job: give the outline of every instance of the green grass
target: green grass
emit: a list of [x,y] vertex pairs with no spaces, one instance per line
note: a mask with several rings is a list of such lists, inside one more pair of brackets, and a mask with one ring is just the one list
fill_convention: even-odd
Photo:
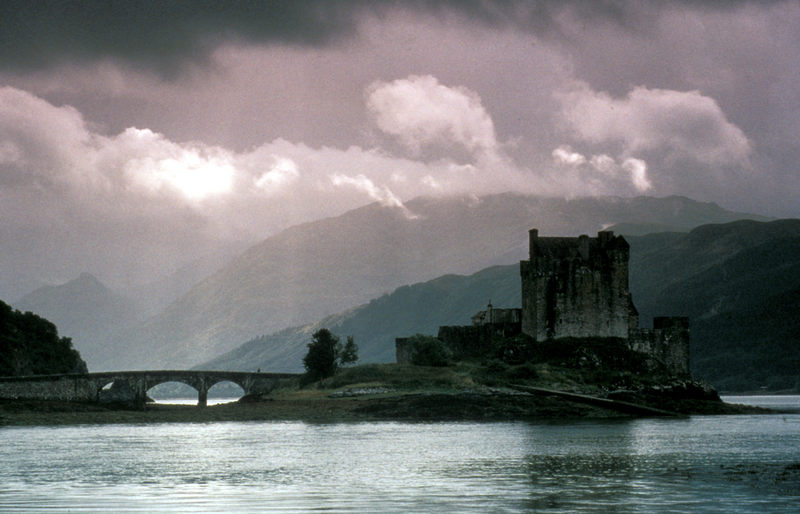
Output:
[[[334,376],[312,383],[301,380],[295,391],[318,392],[360,387],[380,387],[399,392],[423,391],[438,392],[477,389],[483,387],[507,387],[513,385],[522,385],[579,392],[590,394],[617,389],[632,389],[664,381],[670,378],[647,370],[641,355],[627,349],[624,341],[610,338],[566,339],[555,342],[537,343],[512,338],[504,341],[498,340],[487,352],[487,356],[460,360],[443,367],[421,366],[409,364],[369,364],[340,368]],[[509,362],[495,356],[506,353],[495,351],[504,344],[521,346],[523,342],[527,343],[525,350],[511,352],[516,357]],[[285,392],[290,393],[293,386],[289,385]]]
[[[368,364],[341,369],[335,376],[295,389],[298,394],[311,395],[349,388],[382,387],[393,391],[412,392],[417,391],[438,392],[477,389],[484,387],[507,387],[511,385],[524,385],[589,393],[602,389],[622,388],[648,380],[635,374],[624,372],[578,370],[551,364],[527,362],[516,365],[509,365],[497,360],[485,362],[459,362],[449,367],[437,367],[391,364]],[[282,392],[291,393],[291,386]]]
[[317,383],[316,387],[326,389],[339,389],[344,387],[365,386],[378,386],[400,390],[439,389],[462,389],[476,386],[468,372],[460,366],[446,367],[435,367],[392,364],[366,364],[352,367],[343,368],[334,376],[323,380]]

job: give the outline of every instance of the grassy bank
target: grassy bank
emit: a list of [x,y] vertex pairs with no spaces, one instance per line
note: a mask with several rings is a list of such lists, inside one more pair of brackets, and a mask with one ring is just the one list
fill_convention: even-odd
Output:
[[120,423],[199,422],[273,420],[316,422],[339,422],[389,420],[454,420],[599,419],[631,416],[616,411],[545,395],[532,395],[510,388],[512,384],[560,390],[589,395],[611,397],[683,413],[721,413],[766,412],[760,409],[731,406],[714,399],[696,396],[683,398],[660,383],[657,388],[668,393],[648,398],[646,393],[652,386],[646,379],[625,374],[612,377],[604,384],[588,383],[575,371],[546,364],[511,366],[494,363],[462,363],[448,367],[431,367],[389,364],[372,364],[343,369],[336,375],[316,383],[301,385],[299,379],[285,381],[271,393],[257,398],[246,398],[234,403],[199,408],[195,406],[150,404],[143,410],[126,409],[87,403],[30,401],[0,401],[0,425],[62,425]]

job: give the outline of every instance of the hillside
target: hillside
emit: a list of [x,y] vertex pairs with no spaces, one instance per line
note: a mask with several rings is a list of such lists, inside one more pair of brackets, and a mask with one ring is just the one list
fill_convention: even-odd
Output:
[[130,301],[106,288],[96,277],[84,272],[78,278],[58,286],[44,286],[14,302],[14,307],[24,311],[36,312],[50,320],[58,326],[62,334],[71,338],[76,348],[86,359],[92,369],[98,364],[114,358],[114,346],[108,346],[107,342],[123,329],[137,321],[137,310]]
[[[669,233],[627,238],[631,245],[630,280],[634,301],[642,314],[641,325],[650,326],[652,315],[686,315],[692,318],[692,371],[696,378],[705,379],[723,390],[752,390],[764,385],[774,389],[791,389],[800,379],[800,322],[795,314],[800,311],[800,220],[781,220],[767,223],[745,221],[699,227],[687,234]],[[435,333],[439,325],[468,323],[470,315],[483,308],[489,298],[497,307],[514,307],[520,304],[519,268],[517,264],[490,268],[469,276],[445,276],[435,280],[403,287],[357,308],[322,319],[315,323],[257,338],[199,367],[214,369],[261,369],[301,371],[301,357],[313,332],[324,326],[339,335],[355,335],[363,362],[391,362],[394,358],[394,337],[417,333]]]
[[88,368],[78,352],[74,349],[69,338],[59,336],[56,326],[51,322],[31,312],[19,312],[0,300],[0,376],[20,376],[38,374],[85,373]]
[[695,376],[708,380],[721,390],[756,390],[765,385],[771,390],[791,389],[800,386],[800,324],[797,314],[800,310],[800,220],[779,220],[770,223],[742,222],[700,227],[686,235],[649,236],[643,239],[631,238],[631,288],[643,323],[649,323],[651,316],[660,314],[689,316],[692,321],[692,369]]
[[303,371],[301,360],[313,333],[323,327],[342,336],[353,335],[359,347],[360,362],[393,362],[395,357],[394,341],[396,337],[418,333],[435,334],[440,324],[462,324],[490,300],[498,307],[519,305],[520,292],[519,272],[516,265],[492,267],[469,276],[447,275],[428,282],[401,287],[366,304],[339,314],[326,317],[314,323],[284,330],[274,334],[256,338],[225,354],[197,367],[204,369],[277,369],[296,372]]
[[[765,223],[747,220],[723,224],[711,224],[699,227],[686,234],[671,233],[653,234],[642,237],[627,236],[631,249],[631,290],[641,317],[647,319],[664,311],[674,312],[678,315],[701,316],[704,312],[695,310],[710,302],[710,295],[723,302],[732,302],[732,295],[724,297],[714,291],[726,290],[735,295],[740,280],[752,281],[747,287],[756,288],[760,282],[768,286],[767,292],[784,286],[774,266],[782,266],[785,260],[791,262],[798,258],[789,248],[781,249],[786,241],[800,236],[800,220],[787,219]],[[737,260],[721,265],[735,256],[739,256]],[[684,283],[691,278],[697,285]],[[751,280],[763,274],[761,278]]]
[[527,250],[527,230],[535,226],[544,234],[568,234],[592,233],[617,223],[656,224],[676,230],[688,230],[703,223],[726,222],[746,216],[682,197],[594,198],[558,199],[510,194],[481,197],[419,198],[407,203],[408,212],[372,204],[336,217],[292,227],[247,250],[143,325],[128,333],[119,357],[105,365],[129,368],[192,366],[236,347],[242,341],[288,327],[302,325],[363,303],[403,285],[431,279],[449,273],[469,274],[492,265],[513,263],[525,257]]

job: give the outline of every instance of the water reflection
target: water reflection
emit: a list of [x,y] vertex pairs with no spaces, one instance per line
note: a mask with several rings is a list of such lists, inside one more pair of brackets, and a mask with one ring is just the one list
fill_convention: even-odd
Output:
[[[197,405],[198,401],[198,397],[190,398],[182,397],[178,398],[172,397],[167,397],[165,398],[154,398],[154,403],[164,405]],[[240,397],[209,397],[207,400],[207,406],[216,405],[235,402],[239,400]]]
[[800,502],[800,416],[732,416],[584,423],[365,423],[317,424],[265,422],[0,428],[0,512],[21,512],[55,510],[134,511],[289,511],[328,510],[361,512],[452,511],[652,511],[788,511]]

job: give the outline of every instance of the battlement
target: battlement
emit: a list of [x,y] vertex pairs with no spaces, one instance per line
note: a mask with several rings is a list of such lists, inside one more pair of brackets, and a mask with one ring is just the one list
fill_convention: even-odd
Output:
[[607,259],[627,260],[629,255],[629,245],[623,236],[614,236],[613,231],[600,231],[596,238],[591,238],[587,235],[581,235],[577,237],[539,237],[537,229],[531,229],[529,233],[529,261],[522,262],[528,262],[535,268],[541,268],[552,262],[553,259],[579,259],[586,262]]

